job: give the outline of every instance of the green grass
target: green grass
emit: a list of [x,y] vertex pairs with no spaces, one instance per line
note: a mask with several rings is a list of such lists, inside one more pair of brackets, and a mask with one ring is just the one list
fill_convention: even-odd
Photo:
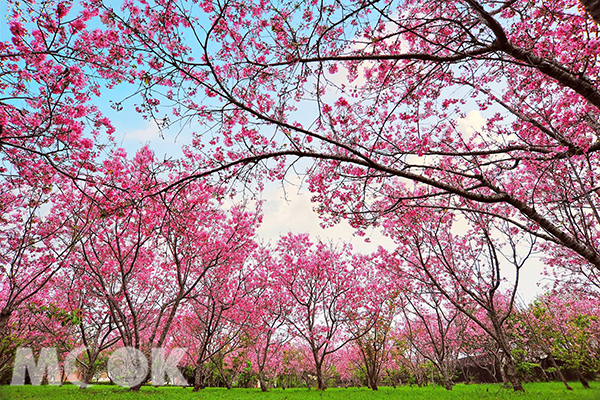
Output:
[[331,388],[323,392],[304,389],[274,389],[264,394],[258,389],[236,389],[208,388],[196,393],[192,392],[191,388],[167,387],[156,388],[143,386],[139,393],[133,393],[123,388],[105,385],[96,385],[84,390],[71,385],[61,387],[51,386],[0,386],[0,399],[14,400],[29,399],[66,400],[75,399],[146,399],[150,400],[165,399],[241,400],[250,399],[279,400],[326,400],[330,399],[353,400],[376,400],[380,399],[417,400],[439,399],[446,400],[463,399],[467,400],[494,399],[544,400],[567,399],[596,400],[600,399],[600,382],[591,382],[591,390],[584,390],[578,382],[571,384],[575,391],[568,392],[561,383],[531,383],[525,385],[526,394],[515,393],[498,385],[456,385],[453,391],[449,392],[441,387],[399,387],[395,389],[383,386],[377,393],[365,388]]

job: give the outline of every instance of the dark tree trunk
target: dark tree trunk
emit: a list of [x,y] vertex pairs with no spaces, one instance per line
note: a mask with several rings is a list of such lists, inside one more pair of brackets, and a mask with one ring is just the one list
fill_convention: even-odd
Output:
[[10,317],[12,313],[11,311],[3,310],[0,313],[0,342],[8,336],[8,325]]
[[600,23],[600,0],[581,0],[581,2],[584,6],[586,10],[594,20],[596,23]]
[[[515,361],[511,353],[509,343],[500,324],[498,323],[496,318],[492,318],[492,320],[497,336],[495,339],[499,347],[503,354],[504,358],[506,362],[506,378],[512,386],[514,390],[520,392],[524,392],[521,380],[518,375]],[[501,371],[504,371],[504,368],[501,368]]]
[[442,376],[443,384],[446,390],[451,391],[453,388],[453,383],[448,371],[448,367],[444,362],[440,368],[440,372]]
[[393,375],[388,372],[387,370],[387,374],[390,380],[390,382],[393,388],[396,389],[396,381]]
[[266,381],[262,372],[259,372],[258,377],[260,387],[262,392],[264,392],[268,391],[268,389]]
[[324,390],[327,388],[322,369],[322,361],[315,363],[317,379],[317,390]]
[[590,387],[589,383],[585,377],[583,375],[579,368],[577,369],[576,370],[576,374],[578,379],[585,389],[590,389]]
[[559,367],[554,358],[550,353],[548,357],[552,365],[555,369],[558,377],[565,386],[567,390],[573,390],[567,382]]
[[366,370],[367,386],[371,389],[375,391],[379,390],[378,389],[378,385],[379,377],[377,372],[374,363],[370,366],[368,362],[365,365]]
[[135,392],[139,392],[141,388],[142,384],[137,384],[139,385],[136,385],[130,388],[130,391]]
[[91,382],[93,378],[94,374],[94,364],[91,360],[88,365],[85,368],[83,372],[81,389],[85,389]]
[[443,383],[446,390],[451,391],[453,390],[453,385],[452,380],[446,375],[448,374],[444,374],[443,379]]
[[[143,380],[138,384],[130,388],[130,390],[135,392],[139,392],[141,387],[144,383],[148,382],[151,378],[151,367],[149,364],[147,369],[146,374]],[[140,359],[136,357],[136,362],[138,367],[140,362],[141,363],[145,362],[151,358],[151,355],[150,350],[145,350],[147,351],[142,351],[143,355],[143,357],[145,357],[145,361]]]
[[206,387],[205,378],[205,376],[203,368],[199,366],[197,366],[194,372],[194,386],[193,391],[196,392]]
[[524,392],[524,389],[518,375],[515,362],[513,358],[509,354],[506,358],[507,364],[507,368],[506,375],[514,390],[515,391]]

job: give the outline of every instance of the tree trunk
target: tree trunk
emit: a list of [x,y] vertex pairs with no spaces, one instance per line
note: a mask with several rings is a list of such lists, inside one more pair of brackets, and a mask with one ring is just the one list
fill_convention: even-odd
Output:
[[[146,372],[146,374],[143,380],[138,384],[134,386],[130,387],[130,391],[137,392],[139,392],[141,387],[144,383],[148,382],[151,378],[151,370],[150,365]],[[139,367],[140,363],[147,362],[145,361],[151,359],[150,349],[142,352],[145,359],[145,360],[140,359],[137,357],[135,358],[136,368]]]
[[378,389],[378,381],[376,374],[377,375],[373,370],[368,373],[368,378],[369,388],[375,391],[379,390]]
[[550,382],[550,379],[546,372],[542,366],[542,361],[540,358],[540,369],[542,373],[543,378],[545,382]]
[[260,387],[262,392],[267,392],[268,390],[267,384],[263,373],[261,372],[259,372],[258,377]]
[[590,389],[590,386],[588,381],[586,380],[581,371],[578,367],[576,370],[576,374],[578,379],[585,389]]
[[0,342],[4,340],[8,335],[8,325],[10,317],[12,313],[12,312],[5,309],[0,312]]
[[317,390],[325,390],[326,388],[326,383],[324,379],[322,370],[322,366],[321,362],[316,364],[317,384]]
[[93,362],[90,361],[88,365],[86,365],[84,371],[83,370],[82,383],[79,389],[85,389],[91,382],[93,378],[94,374],[94,366]]
[[230,381],[229,383],[229,380],[225,378],[223,378],[224,383],[226,387],[228,390],[232,389],[232,385]]
[[204,371],[202,367],[201,366],[197,366],[194,372],[194,386],[193,391],[196,392],[206,387],[205,380]]
[[463,383],[466,385],[470,384],[470,377],[468,368],[463,366],[461,368],[465,382]]
[[600,1],[596,0],[581,0],[581,2],[584,6],[586,10],[594,20],[596,23],[600,23]]
[[144,384],[142,383],[139,384],[131,387],[130,388],[129,390],[133,392],[139,392],[141,387]]
[[453,390],[453,383],[451,379],[449,377],[447,372],[442,373],[443,383],[446,390],[451,391]]
[[506,370],[507,377],[512,386],[515,391],[524,392],[524,389],[518,375],[515,362],[511,355],[507,354],[506,358],[507,364],[507,372]]
[[440,372],[442,376],[443,384],[446,390],[451,391],[453,388],[453,384],[452,380],[449,375],[448,370],[448,366],[444,363],[442,363],[442,365],[440,369]]
[[369,386],[372,390],[377,391],[378,389],[379,375],[377,372],[376,367],[373,362],[373,364],[370,368],[366,368],[367,375]]
[[145,382],[146,381],[142,381],[142,382],[134,386],[130,387],[130,391],[137,392],[139,392],[141,387]]
[[390,382],[393,388],[396,389],[396,381],[392,375],[388,370],[387,373],[387,374],[390,380]]
[[549,358],[552,365],[555,368],[557,376],[558,376],[565,386],[567,390],[573,390],[567,382],[559,367],[554,358],[551,354],[548,354],[548,358]]
[[451,381],[446,379],[444,379],[444,386],[446,390],[451,391],[453,390],[453,385]]
[[319,372],[317,375],[317,389],[320,390],[324,390],[326,389],[326,385],[322,376]]
[[502,360],[502,357],[497,357],[496,359],[498,364],[497,369],[500,373],[502,381],[504,385],[508,386],[510,382],[509,381],[506,374]]

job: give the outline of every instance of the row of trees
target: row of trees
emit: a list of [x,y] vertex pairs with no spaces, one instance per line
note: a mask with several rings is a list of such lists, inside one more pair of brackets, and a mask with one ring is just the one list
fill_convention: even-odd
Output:
[[141,350],[149,359],[153,348],[187,348],[181,367],[188,368],[195,390],[210,384],[250,384],[254,378],[264,390],[273,385],[297,385],[300,381],[325,390],[329,378],[337,377],[339,383],[365,384],[376,390],[382,378],[391,384],[436,382],[451,390],[459,372],[468,381],[475,365],[496,371],[494,378],[520,390],[522,379],[558,378],[568,385],[561,371],[572,373],[584,384],[600,370],[600,320],[597,292],[584,285],[565,293],[563,284],[527,306],[515,302],[520,273],[536,240],[524,241],[504,224],[482,219],[480,214],[464,213],[462,217],[476,227],[460,235],[452,232],[455,213],[432,219],[437,214],[413,215],[427,228],[417,232],[410,226],[391,223],[388,233],[398,244],[393,252],[381,248],[370,256],[353,252],[350,246],[311,241],[308,235],[287,234],[275,244],[262,244],[254,233],[261,221],[260,202],[237,204],[226,198],[223,189],[205,180],[196,180],[174,192],[156,192],[186,173],[186,163],[158,162],[149,148],[143,148],[131,159],[120,149],[98,167],[94,182],[76,182],[66,179],[49,191],[20,183],[16,187],[5,186],[6,209],[0,241],[3,257],[1,371],[10,378],[16,347],[57,347],[62,361],[71,350],[86,346],[77,363],[81,380],[88,383],[101,371],[110,352],[125,345]]
[[[347,342],[364,346],[364,360],[382,360],[380,343],[370,349],[369,338],[379,343],[401,313],[406,321],[439,320],[434,334],[443,337],[457,324],[467,324],[490,340],[509,383],[522,391],[519,369],[534,358],[530,346],[521,352],[510,331],[521,274],[531,256],[541,254],[551,274],[579,300],[594,303],[600,283],[598,162],[600,150],[598,28],[576,0],[337,1],[303,2],[257,0],[205,1],[126,1],[119,10],[108,2],[83,0],[76,4],[71,1],[11,3],[9,11],[10,39],[0,43],[0,170],[1,248],[0,329],[2,366],[10,365],[10,350],[42,328],[29,328],[44,315],[66,330],[78,326],[79,335],[48,333],[45,337],[72,338],[65,346],[88,345],[88,366],[114,345],[128,345],[146,352],[177,338],[191,344],[196,388],[206,382],[205,364],[216,357],[212,338],[221,328],[228,332],[219,347],[236,347],[245,318],[272,322],[268,343],[286,329],[306,343],[320,387],[324,387],[323,365]],[[260,219],[260,204],[253,195],[262,188],[261,176],[280,181],[304,158],[312,159],[305,181],[326,224],[347,218],[360,235],[367,228],[380,228],[398,246],[364,257],[324,245],[309,246],[306,238],[285,238],[271,249],[256,242],[253,234]],[[131,159],[112,145],[114,128],[95,103],[99,95],[111,97],[114,111],[134,111],[165,126],[178,123],[201,127],[179,161],[159,160],[145,147]],[[550,359],[567,361],[553,345],[557,330],[549,329],[528,336]],[[268,298],[285,318],[251,317],[252,298]],[[231,181],[247,198],[246,204],[228,205]],[[595,326],[595,316],[565,316],[584,328]],[[294,265],[290,283],[265,284]],[[306,300],[341,293],[329,307]],[[311,269],[340,272],[341,279],[315,277]],[[438,372],[447,386],[453,369],[441,362]],[[473,111],[484,121],[476,127],[463,126]],[[365,369],[371,383],[382,370],[373,363]],[[433,351],[445,359],[449,351],[445,339]],[[574,361],[573,368],[583,377],[590,363]],[[263,267],[272,272],[261,286],[256,275]],[[530,310],[543,321],[544,304]],[[307,305],[304,313],[287,307],[294,303]],[[294,286],[312,282],[314,292]],[[266,364],[268,351],[254,365]],[[387,281],[386,289],[368,286]],[[414,359],[423,355],[410,346]],[[288,293],[282,300],[270,292]],[[174,326],[186,334],[173,335]],[[590,355],[597,342],[589,341]]]

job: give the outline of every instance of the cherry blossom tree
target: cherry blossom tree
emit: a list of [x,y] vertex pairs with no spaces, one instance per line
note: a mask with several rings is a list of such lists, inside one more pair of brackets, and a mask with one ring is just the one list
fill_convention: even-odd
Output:
[[218,198],[222,192],[207,183],[196,182],[174,196],[148,196],[164,184],[160,175],[170,172],[177,174],[170,162],[158,162],[148,148],[142,148],[131,161],[122,150],[103,163],[104,180],[84,191],[76,189],[66,193],[61,204],[63,210],[70,210],[69,226],[75,227],[87,220],[93,220],[93,228],[77,240],[77,248],[70,260],[74,274],[84,282],[86,289],[109,315],[108,325],[118,331],[118,337],[122,345],[142,350],[148,359],[152,347],[162,347],[168,340],[171,327],[182,304],[197,295],[196,289],[204,283],[204,276],[208,271],[224,264],[238,266],[253,247],[253,232],[259,220],[258,214],[246,211],[243,206],[234,206],[227,212],[221,210]]
[[[201,302],[204,279],[225,262],[240,266],[246,253],[235,246],[247,243],[232,228],[244,225],[247,238],[257,217],[236,207],[229,218],[206,204],[218,205],[225,193],[202,180],[211,174],[249,186],[261,175],[280,181],[292,170],[307,165],[305,182],[326,225],[347,219],[360,235],[365,228],[380,227],[398,243],[397,252],[386,256],[398,272],[398,283],[408,279],[438,292],[491,337],[507,366],[507,378],[516,390],[521,389],[505,328],[512,311],[521,269],[531,250],[540,251],[559,277],[591,293],[597,292],[600,266],[598,155],[600,150],[598,28],[578,1],[480,0],[425,1],[310,1],[299,4],[277,0],[127,1],[118,8],[106,0],[75,1],[10,3],[10,40],[0,43],[0,175],[2,215],[0,241],[2,271],[0,335],[7,338],[10,315],[40,292],[69,262],[108,311],[122,343],[140,348],[165,343],[183,305],[186,318],[210,303]],[[354,335],[339,322],[362,317],[346,310],[350,290],[336,279],[354,282],[346,253],[341,255],[319,243],[313,252],[306,238],[283,239],[279,247],[282,272],[294,261],[297,269],[278,276],[296,310],[286,318],[311,349],[320,389],[325,387],[322,367],[325,359]],[[147,118],[176,121],[198,127],[193,142],[176,168],[158,163],[146,148],[130,160],[118,149],[98,162],[99,149],[110,144],[111,125],[91,99],[122,84],[114,110],[137,111]],[[307,303],[298,284],[311,282],[315,296],[325,293],[339,308]],[[320,269],[330,272],[337,261],[335,279],[319,277]],[[580,335],[592,321],[581,321],[571,334]],[[422,354],[406,356],[422,367]],[[595,19],[594,2],[582,1]],[[504,276],[504,265],[511,267],[514,278]],[[49,203],[48,194],[55,196],[61,207]],[[203,246],[202,237],[219,237]],[[196,224],[205,217],[211,224]],[[229,223],[217,224],[221,215]]]
[[594,372],[598,370],[597,351],[593,344],[598,331],[598,324],[600,318],[597,314],[596,298],[564,291],[545,294],[536,300],[524,311],[523,322],[528,335],[548,358],[560,379],[572,391],[561,372],[556,360],[560,361],[564,367],[573,370],[584,388],[590,388],[589,384],[584,375],[587,372]]
[[391,355],[392,341],[391,333],[394,328],[396,318],[401,312],[400,310],[403,306],[397,279],[390,279],[385,270],[377,264],[382,261],[372,257],[366,257],[356,253],[353,258],[353,264],[365,269],[368,283],[364,291],[363,303],[369,315],[367,318],[359,318],[349,321],[348,328],[355,338],[352,344],[358,351],[360,361],[359,366],[363,368],[366,376],[367,386],[373,390],[377,390],[381,377],[383,367],[388,362]]
[[275,269],[279,266],[275,263],[269,248],[257,252],[255,257],[260,260],[255,271],[253,284],[254,288],[249,294],[253,302],[251,322],[247,327],[247,335],[252,338],[251,353],[251,361],[255,368],[261,390],[266,392],[269,388],[269,381],[273,381],[275,375],[281,368],[281,353],[291,336],[285,326],[286,316],[291,309],[281,297],[283,293],[278,286],[275,276]]
[[173,340],[178,346],[188,348],[189,355],[194,361],[194,391],[205,388],[208,383],[208,363],[211,362],[225,383],[231,388],[230,383],[224,376],[223,363],[225,355],[237,349],[251,314],[249,305],[243,305],[243,296],[246,290],[245,286],[250,274],[237,264],[219,266],[206,272],[199,287],[191,296],[185,307],[184,312],[176,321],[175,328],[180,334]]
[[[480,214],[464,214],[465,219],[459,222],[475,226],[464,234],[455,233],[457,224],[449,213],[442,213],[428,215],[412,214],[412,218],[418,218],[426,229],[419,231],[412,230],[410,224],[398,224],[391,228],[400,245],[395,253],[398,261],[390,266],[403,280],[406,273],[412,274],[411,279],[416,285],[424,288],[426,293],[438,293],[454,307],[480,327],[496,342],[506,363],[507,379],[516,391],[523,390],[511,350],[510,337],[507,331],[507,321],[513,313],[515,300],[520,279],[520,272],[535,246],[535,237],[517,236],[518,230],[505,223],[494,225],[490,219],[482,218]],[[441,313],[444,307],[439,303],[436,307]],[[510,267],[512,271],[512,277],[507,276]]]
[[5,362],[10,362],[10,357],[4,358],[14,350],[14,335],[11,326],[14,321],[10,319],[15,312],[23,311],[33,303],[46,307],[52,296],[48,296],[46,303],[39,304],[44,294],[48,294],[48,287],[67,264],[68,257],[72,252],[79,235],[90,226],[84,222],[75,230],[69,229],[60,210],[52,209],[49,199],[49,188],[29,185],[19,177],[0,182],[0,205],[2,212],[0,219],[0,362],[0,369],[6,368]]
[[414,340],[412,344],[417,352],[434,365],[440,374],[442,383],[447,390],[452,390],[453,384],[452,376],[459,354],[462,349],[459,332],[463,324],[459,323],[461,313],[457,308],[447,302],[442,295],[428,288],[424,288],[419,292],[406,292],[406,304],[403,309],[405,328]]
[[[81,2],[82,12],[69,11],[69,3],[49,7],[33,4],[20,13],[15,7],[11,13],[12,41],[3,45],[4,60],[12,65],[6,79],[16,79],[15,88],[30,78],[17,72],[21,57],[30,57],[33,78],[66,76],[59,82],[44,83],[49,94],[66,85],[86,102],[85,94],[98,88],[96,80],[110,86],[122,81],[138,84],[135,93],[142,97],[136,108],[148,117],[161,118],[166,106],[173,118],[209,123],[207,137],[198,134],[197,151],[211,156],[197,158],[196,173],[181,178],[180,184],[214,172],[246,179],[249,169],[267,165],[269,177],[282,178],[287,159],[310,158],[315,160],[308,183],[323,214],[333,222],[345,216],[358,228],[378,224],[383,216],[410,207],[468,209],[492,215],[544,240],[540,244],[550,256],[582,264],[584,271],[600,267],[597,242],[596,153],[600,149],[596,108],[600,105],[600,94],[596,85],[597,66],[594,60],[597,27],[575,0],[551,2],[507,1],[388,2],[384,4],[358,1],[345,4],[309,2],[299,7],[289,3],[260,1],[202,2],[200,9],[170,2],[127,2],[119,10],[101,2]],[[49,99],[36,95],[30,107],[38,112],[42,99],[51,105],[60,103],[61,89]],[[20,108],[24,88],[10,95]],[[85,111],[65,113],[69,124]],[[17,121],[13,132],[22,132],[27,123]],[[469,126],[472,115],[481,116],[478,126]],[[39,21],[41,29],[32,28],[32,21]]]
[[[0,171],[2,175],[20,176],[32,183],[51,184],[56,177],[67,177],[71,179],[83,180],[93,170],[98,147],[107,144],[98,142],[105,132],[110,138],[114,130],[109,120],[104,117],[92,100],[99,95],[100,81],[109,76],[118,79],[123,79],[109,64],[117,58],[94,58],[85,50],[90,44],[91,35],[86,26],[95,13],[85,8],[76,15],[70,12],[73,2],[35,2],[19,3],[10,1],[7,15],[11,35],[10,40],[0,42],[0,63],[2,70],[0,77],[0,90],[4,94],[0,100]],[[101,67],[92,71],[89,66]]]
[[312,358],[317,382],[317,389],[323,390],[327,387],[324,366],[327,358],[352,340],[365,334],[370,329],[370,325],[357,335],[344,332],[344,324],[350,320],[354,321],[369,317],[360,314],[364,288],[360,284],[363,272],[357,268],[351,268],[348,257],[348,249],[337,249],[322,242],[311,243],[307,234],[295,235],[289,234],[280,239],[277,247],[278,257],[277,267],[275,271],[275,283],[283,293],[284,302],[289,308],[285,318],[297,336],[305,342]]
[[[244,176],[249,169],[267,165],[270,177],[279,178],[286,172],[283,157],[316,159],[308,181],[322,212],[334,221],[346,216],[358,229],[378,222],[382,215],[410,207],[448,207],[490,213],[545,241],[546,250],[596,269],[600,266],[596,240],[598,220],[595,175],[600,95],[596,86],[597,67],[594,58],[597,27],[575,0],[551,2],[508,1],[386,2],[307,2],[298,7],[287,2],[261,1],[201,2],[201,16],[194,7],[168,2],[144,3],[128,2],[119,10],[101,2],[83,2],[89,14],[98,16],[103,26],[95,34],[110,41],[92,41],[85,54],[95,60],[115,53],[114,74],[136,80],[143,104],[136,107],[148,116],[159,118],[168,105],[175,119],[197,119],[210,125],[211,139],[198,139],[198,152],[211,154],[198,162],[198,172],[179,183],[211,173],[228,171],[226,175]],[[481,124],[469,127],[470,115],[481,115]],[[264,164],[273,157],[274,165]]]

